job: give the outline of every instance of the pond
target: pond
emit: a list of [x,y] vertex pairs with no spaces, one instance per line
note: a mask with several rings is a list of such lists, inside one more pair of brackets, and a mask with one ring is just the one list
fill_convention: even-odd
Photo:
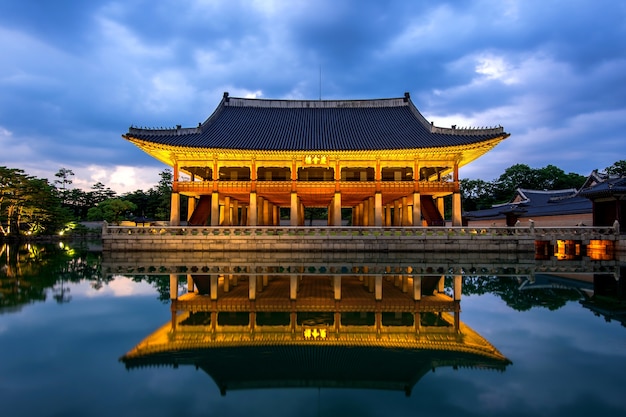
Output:
[[434,260],[405,255],[348,256],[342,253],[327,259],[252,256],[248,265],[227,263],[228,254],[203,255],[201,259],[189,259],[193,255],[144,257],[103,254],[84,245],[0,246],[0,412],[6,416],[169,416],[173,415],[362,416],[553,416],[626,415],[623,388],[626,384],[626,263],[618,261],[536,261],[532,259],[470,259],[464,256],[444,256]]

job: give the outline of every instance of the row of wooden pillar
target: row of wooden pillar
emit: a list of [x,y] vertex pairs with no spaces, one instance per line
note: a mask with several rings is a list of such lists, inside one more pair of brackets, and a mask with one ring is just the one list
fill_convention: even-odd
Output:
[[[422,295],[421,286],[421,275],[393,275],[394,285],[407,294],[411,286],[412,298],[416,301],[421,300]],[[238,284],[239,275],[227,274],[229,275],[210,275],[210,300],[217,300],[219,283],[221,280],[223,292],[229,292],[230,287]],[[358,277],[368,289],[368,291],[374,293],[375,300],[380,301],[383,297],[383,274],[375,275],[365,275]],[[248,280],[248,294],[249,300],[255,300],[258,292],[260,292],[269,285],[269,275],[249,275]],[[300,282],[303,276],[295,274],[289,275],[290,283],[289,295],[290,299],[296,301]],[[342,299],[341,275],[332,275],[332,283],[334,300],[338,301]],[[455,275],[453,283],[453,298],[456,302],[461,300],[462,280],[462,275]],[[170,274],[170,299],[178,299],[178,274]],[[195,289],[192,275],[187,275],[187,291],[193,293]],[[444,293],[444,276],[441,276],[437,284],[437,292]]]
[[[411,196],[402,198],[383,206],[381,193],[377,193],[352,208],[352,225],[357,226],[421,226],[421,214],[420,193],[415,193]],[[221,205],[219,193],[214,192],[211,197],[211,226],[231,226],[235,225],[250,226],[275,226],[280,225],[280,208],[262,197],[258,197],[256,193],[250,193],[250,201],[248,205],[240,204],[238,200],[225,197]],[[292,192],[290,203],[290,226],[301,226],[305,224],[304,213],[304,206],[296,192]],[[342,202],[341,193],[336,191],[328,208],[328,225],[335,226],[342,226],[341,214]],[[180,225],[180,193],[172,193],[170,225]],[[461,202],[460,193],[454,193],[452,211],[453,215],[452,226],[461,226]],[[194,198],[189,198],[187,219],[190,219],[196,207],[196,202]],[[444,211],[444,198],[437,198],[438,209],[443,217]]]

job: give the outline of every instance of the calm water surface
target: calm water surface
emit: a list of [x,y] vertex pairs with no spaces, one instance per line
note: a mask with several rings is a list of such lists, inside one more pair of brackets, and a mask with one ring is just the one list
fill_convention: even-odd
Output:
[[[624,264],[608,263],[607,274],[569,274],[567,278],[539,274],[528,282],[527,277],[493,276],[464,276],[460,321],[484,338],[511,362],[503,372],[477,367],[438,366],[417,378],[409,396],[399,390],[340,388],[274,388],[229,390],[224,396],[210,375],[189,365],[127,368],[119,359],[157,329],[170,322],[169,276],[106,274],[101,254],[74,247],[4,247],[0,259],[0,414],[4,416],[172,416],[177,415],[200,416],[383,416],[626,416],[626,369],[625,286],[619,279]],[[385,367],[385,363],[363,360],[362,367]],[[306,380],[308,369],[302,369],[302,378]]]

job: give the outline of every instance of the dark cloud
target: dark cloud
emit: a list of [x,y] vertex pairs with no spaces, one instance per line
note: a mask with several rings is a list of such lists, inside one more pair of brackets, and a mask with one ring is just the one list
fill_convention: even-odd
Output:
[[155,2],[145,0],[77,2],[5,1],[0,6],[0,68],[0,146],[11,151],[2,156],[4,165],[25,167],[38,157],[40,171],[56,172],[59,166],[80,167],[95,166],[112,173],[121,165],[140,165],[156,171],[161,167],[119,137],[132,124],[142,126],[193,126],[209,117],[225,90],[235,95],[284,98],[352,98],[398,97],[408,90],[423,113],[441,125],[503,125],[513,136],[462,172],[489,179],[516,162],[544,166],[550,164],[582,174],[611,165],[626,151],[620,132],[626,131],[626,58],[626,7],[619,2],[598,3],[591,0],[523,1],[344,1],[321,0],[316,2],[171,0]]

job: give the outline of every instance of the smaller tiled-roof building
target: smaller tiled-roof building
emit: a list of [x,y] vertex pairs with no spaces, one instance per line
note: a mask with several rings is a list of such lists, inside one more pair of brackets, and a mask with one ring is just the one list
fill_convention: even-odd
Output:
[[614,176],[593,170],[579,190],[572,189],[545,191],[540,190],[518,189],[514,197],[510,202],[493,206],[487,209],[464,212],[463,217],[465,225],[477,227],[484,226],[514,226],[517,221],[521,222],[532,219],[537,226],[574,226],[578,225],[599,226],[613,226],[616,220],[622,225],[626,220],[626,176]]
[[464,220],[468,226],[514,226],[517,221],[523,222],[532,219],[537,226],[559,226],[592,225],[593,221],[592,208],[592,203],[588,198],[582,197],[576,189],[555,190],[549,191],[523,189],[519,188],[514,197],[509,203],[495,205],[488,209],[464,212]]
[[593,221],[593,226],[612,226],[616,220],[622,225],[626,219],[626,177],[622,176],[611,176],[604,173],[599,173],[594,170],[588,179],[581,189],[579,195],[592,201]]

